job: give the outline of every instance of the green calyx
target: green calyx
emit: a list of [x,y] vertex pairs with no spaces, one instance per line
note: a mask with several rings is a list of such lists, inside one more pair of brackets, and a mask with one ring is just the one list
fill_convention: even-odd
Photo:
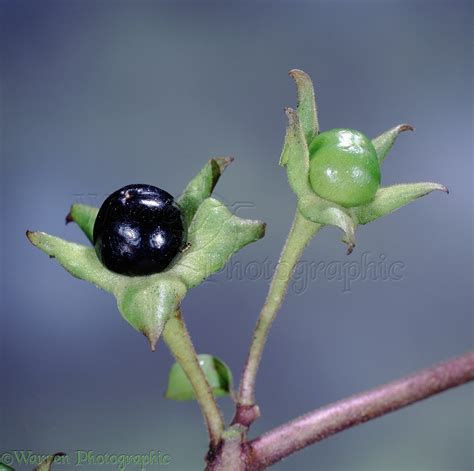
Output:
[[[27,236],[31,243],[56,260],[75,277],[86,280],[111,293],[116,297],[119,310],[124,318],[136,329],[146,336],[153,351],[168,319],[179,309],[181,302],[189,289],[197,286],[212,274],[221,270],[230,257],[245,246],[262,238],[265,232],[265,224],[260,221],[243,219],[231,214],[223,204],[210,196],[225,167],[234,159],[228,158],[217,158],[210,160],[188,185],[178,200],[188,224],[188,246],[174,264],[164,271],[153,275],[131,277],[114,273],[103,266],[97,257],[93,247],[73,243],[42,232],[27,232]],[[86,205],[75,204],[66,218],[66,222],[76,222],[90,241],[98,209]]]
[[310,167],[309,179],[312,189],[321,197],[345,207],[352,207],[367,203],[373,200],[380,185],[380,167],[375,148],[370,140],[360,132],[349,129],[334,129],[318,134],[309,145]]
[[302,70],[291,70],[290,75],[296,82],[298,101],[297,111],[287,107],[285,111],[289,122],[279,165],[286,167],[289,183],[298,200],[298,210],[309,221],[323,225],[333,225],[341,229],[344,233],[343,241],[348,245],[348,254],[352,251],[355,245],[355,230],[358,224],[365,224],[385,215],[435,190],[449,192],[444,185],[428,182],[397,185],[380,188],[380,166],[400,133],[414,128],[404,123],[394,127],[371,140],[358,131],[346,129],[335,129],[320,133],[314,89],[310,77]]

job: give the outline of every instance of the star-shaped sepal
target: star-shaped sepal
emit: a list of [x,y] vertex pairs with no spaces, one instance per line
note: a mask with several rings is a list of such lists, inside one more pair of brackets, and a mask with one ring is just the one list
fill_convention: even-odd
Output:
[[[170,268],[160,273],[147,276],[130,277],[115,273],[104,267],[97,257],[94,248],[70,242],[42,232],[27,232],[28,239],[37,247],[55,259],[75,277],[88,281],[110,293],[116,297],[119,310],[124,318],[136,329],[146,336],[152,349],[154,349],[167,321],[179,308],[181,302],[189,289],[198,285],[211,275],[221,269],[232,255],[248,244],[263,238],[265,231],[265,224],[260,221],[243,219],[231,214],[223,204],[210,196],[216,183],[226,167],[233,160],[229,158],[217,158],[210,160],[188,185],[178,200],[188,227],[188,241],[187,246]],[[99,209],[86,205],[74,204],[66,218],[66,222],[76,222],[88,238],[92,241],[93,226]]]
[[[289,184],[297,196],[298,202],[298,210],[307,220],[319,225],[332,225],[341,229],[344,233],[343,241],[347,244],[349,254],[355,246],[355,231],[358,224],[366,224],[394,211],[399,208],[435,190],[449,192],[445,186],[437,183],[426,182],[402,184],[379,188],[373,200],[363,205],[346,208],[319,196],[311,186],[309,177],[310,165],[309,144],[319,133],[319,127],[314,89],[310,77],[304,72],[300,70],[293,70],[289,73],[296,82],[298,99],[297,111],[287,107],[285,111],[289,123],[287,129],[282,153],[280,159],[280,165],[286,167]],[[398,136],[401,132],[414,129],[409,125],[401,124],[383,133],[372,140],[380,164],[382,163]]]

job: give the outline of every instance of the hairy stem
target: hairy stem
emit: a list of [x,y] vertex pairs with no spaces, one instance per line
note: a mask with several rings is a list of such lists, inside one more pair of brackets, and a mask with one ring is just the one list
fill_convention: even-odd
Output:
[[264,469],[297,451],[314,443],[353,426],[357,425],[406,406],[453,387],[474,380],[474,352],[469,352],[463,355],[406,377],[318,409],[279,427],[250,442],[250,452],[252,464],[249,469],[256,471]]
[[[255,404],[255,387],[256,377],[267,337],[272,323],[282,303],[294,270],[307,244],[322,226],[307,220],[297,211],[286,242],[283,249],[270,286],[268,294],[255,328],[253,338],[248,357],[242,376],[240,387],[239,402],[236,418],[239,414],[239,408],[249,408]],[[246,422],[246,426],[251,425]]]
[[168,320],[163,332],[163,337],[171,352],[184,371],[193,387],[197,400],[201,408],[208,430],[211,443],[211,447],[215,447],[219,443],[224,427],[224,421],[216,402],[208,382],[199,364],[195,350],[188,332],[180,312],[177,312],[175,316]]

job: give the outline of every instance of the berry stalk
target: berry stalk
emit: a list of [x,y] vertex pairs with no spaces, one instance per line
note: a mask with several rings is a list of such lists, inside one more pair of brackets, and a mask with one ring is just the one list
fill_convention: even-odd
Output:
[[[284,246],[270,286],[268,294],[255,328],[253,339],[249,352],[247,361],[242,375],[236,417],[245,415],[251,407],[255,405],[255,388],[256,378],[263,351],[270,328],[280,308],[286,293],[295,268],[305,248],[311,239],[322,226],[306,220],[297,209],[288,237]],[[253,421],[248,416],[243,425],[248,426]]]

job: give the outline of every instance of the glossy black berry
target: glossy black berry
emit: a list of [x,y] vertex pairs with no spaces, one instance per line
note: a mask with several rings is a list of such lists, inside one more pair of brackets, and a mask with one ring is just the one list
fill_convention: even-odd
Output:
[[106,267],[114,272],[130,276],[147,275],[160,272],[167,268],[183,247],[186,241],[186,230],[180,209],[171,195],[165,191],[153,186],[141,184],[135,184],[123,187],[110,195],[103,203],[98,213],[93,232],[93,240],[97,256]]

